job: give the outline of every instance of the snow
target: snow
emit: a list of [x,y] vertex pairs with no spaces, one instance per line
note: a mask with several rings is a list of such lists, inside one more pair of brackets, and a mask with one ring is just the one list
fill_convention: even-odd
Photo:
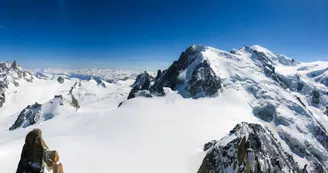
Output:
[[[109,172],[142,172],[177,172],[181,173],[196,172],[204,156],[199,150],[210,139],[221,138],[240,121],[259,121],[251,115],[251,111],[243,98],[239,98],[238,94],[233,90],[229,90],[220,97],[202,100],[184,99],[175,92],[170,91],[166,97],[148,98],[137,98],[128,101],[118,109],[97,114],[80,111],[76,114],[58,116],[35,127],[41,128],[43,132],[45,141],[50,148],[58,150],[66,172],[101,172],[105,169]],[[14,172],[16,168],[26,133],[34,127],[32,127],[11,132],[5,131],[0,135],[0,151],[14,151],[2,153],[0,159],[0,168],[5,172]],[[8,121],[0,125],[5,126],[12,121]]]
[[[319,121],[324,128],[328,130],[328,117],[323,114],[323,105],[327,104],[328,96],[324,95],[319,105],[311,105],[311,93],[314,88],[324,92],[328,92],[327,86],[320,82],[327,77],[328,62],[297,63],[292,65],[287,65],[292,59],[282,55],[278,55],[263,47],[256,45],[250,48],[268,55],[275,64],[277,75],[281,75],[293,87],[298,76],[305,85],[303,91],[297,92],[291,88],[284,88],[263,73],[263,66],[258,65],[251,52],[244,47],[231,53],[210,47],[193,45],[193,49],[200,51],[199,55],[186,70],[180,72],[179,80],[184,81],[183,85],[175,91],[165,88],[166,96],[149,98],[139,97],[130,100],[126,100],[131,88],[135,72],[118,70],[80,69],[81,70],[46,69],[39,72],[48,76],[48,80],[35,78],[33,84],[21,79],[17,88],[11,83],[6,91],[6,102],[0,110],[0,172],[15,172],[26,134],[34,128],[42,129],[45,142],[50,148],[58,151],[64,167],[65,172],[113,172],[128,173],[133,172],[188,173],[197,171],[205,155],[202,149],[205,143],[214,140],[218,140],[227,135],[237,123],[244,121],[265,125],[281,143],[282,147],[295,158],[301,167],[309,163],[305,158],[291,150],[289,145],[282,138],[291,134],[293,141],[301,146],[306,142],[312,147],[311,153],[318,155],[328,155],[327,151],[315,138],[311,130],[311,126],[318,126]],[[185,88],[192,73],[198,64],[206,60],[209,62],[215,74],[222,79],[223,88],[216,97],[193,99],[182,98],[181,88]],[[54,117],[48,120],[41,120],[32,126],[11,131],[7,130],[14,122],[21,110],[36,102],[43,104],[43,112],[56,113]],[[262,121],[254,116],[254,109],[263,107],[263,105],[273,105],[275,109],[270,111],[275,115],[275,120],[271,122]],[[48,102],[56,95],[62,95],[64,99],[64,106],[54,106]],[[92,76],[116,81],[112,83],[103,80],[103,85],[97,80],[82,80],[75,75]],[[78,101],[81,107],[77,109],[72,109],[70,91]],[[62,84],[58,83],[56,79],[57,75],[65,75],[71,77]],[[223,145],[236,137],[228,136],[221,141]],[[127,80],[118,80],[126,77],[132,78]],[[296,96],[304,103],[305,107],[300,103]],[[123,101],[122,107],[117,106]]]
[[[78,69],[70,69],[52,68],[49,68],[45,69],[32,69],[33,72],[42,76],[46,76],[49,78],[53,78],[53,77],[61,75],[62,76],[66,76],[72,78],[77,78],[85,80],[91,77],[93,77],[98,80],[103,79],[111,81],[116,81],[122,79],[126,77],[134,79],[136,78],[138,74],[142,73],[143,71],[132,70],[122,69],[104,69],[98,68]],[[152,75],[156,74],[152,72],[148,72]]]

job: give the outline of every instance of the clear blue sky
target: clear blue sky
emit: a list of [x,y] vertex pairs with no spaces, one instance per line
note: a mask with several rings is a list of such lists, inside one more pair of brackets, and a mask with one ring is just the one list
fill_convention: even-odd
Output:
[[328,60],[328,0],[255,0],[251,1],[237,0],[202,0],[194,1],[168,0],[164,1],[154,0],[117,0],[113,1],[107,0],[0,0],[0,61],[12,60],[16,59],[18,63],[27,68],[55,67],[72,68],[98,67],[103,68],[165,68],[179,56],[180,52],[192,44],[202,44],[225,50],[229,50],[246,45],[259,44],[277,53],[282,53],[299,61]]

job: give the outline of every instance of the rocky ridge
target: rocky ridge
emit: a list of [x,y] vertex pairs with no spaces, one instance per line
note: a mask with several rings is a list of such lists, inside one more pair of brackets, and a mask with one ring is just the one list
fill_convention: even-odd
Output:
[[225,137],[219,141],[212,141],[204,145],[204,149],[207,153],[197,173],[210,173],[233,172],[252,172],[256,173],[263,172],[306,172],[306,165],[304,168],[300,168],[291,155],[288,154],[282,147],[279,142],[270,131],[258,124],[247,123],[243,122],[235,126],[233,130]]
[[20,82],[20,80],[24,80],[28,82],[33,82],[33,75],[29,72],[24,69],[16,63],[16,61],[11,62],[13,63],[6,61],[8,62],[0,62],[0,108],[2,107],[6,100],[6,95],[5,91],[12,85],[15,87],[18,87]]

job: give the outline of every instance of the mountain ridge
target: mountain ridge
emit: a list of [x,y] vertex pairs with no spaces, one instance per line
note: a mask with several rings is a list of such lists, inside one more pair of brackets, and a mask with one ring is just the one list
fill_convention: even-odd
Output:
[[[197,167],[210,151],[202,152],[197,152],[197,162],[180,162],[195,157],[190,155],[191,150],[212,140],[216,141],[228,133],[234,126],[242,121],[261,125],[266,130],[261,130],[266,137],[268,129],[279,145],[278,150],[291,156],[292,161],[289,165],[298,163],[298,171],[304,169],[309,172],[315,172],[319,168],[324,171],[328,171],[328,106],[328,92],[325,80],[328,64],[324,62],[302,63],[258,46],[244,47],[229,52],[202,45],[192,45],[180,54],[179,58],[166,69],[154,75],[144,72],[136,77],[136,80],[118,80],[112,83],[102,80],[98,83],[95,79],[85,80],[73,78],[66,78],[61,83],[57,82],[57,76],[52,79],[34,78],[33,83],[22,80],[20,86],[11,85],[5,90],[8,101],[0,111],[2,115],[8,112],[8,118],[0,118],[0,128],[8,130],[18,117],[19,112],[30,112],[23,109],[37,101],[42,105],[52,105],[48,101],[56,95],[63,95],[63,103],[72,111],[55,111],[55,116],[48,121],[41,120],[30,126],[19,127],[11,132],[4,134],[0,134],[1,140],[9,141],[13,138],[9,134],[23,136],[24,130],[36,127],[42,128],[54,138],[59,139],[68,134],[77,139],[82,136],[103,140],[103,146],[99,144],[101,149],[89,154],[95,156],[100,153],[104,154],[113,162],[112,169],[116,169],[121,163],[110,158],[128,158],[123,162],[131,164],[138,163],[139,167],[135,165],[136,170],[144,170],[143,164],[137,161],[151,162],[154,168],[161,166],[164,172],[175,172],[169,165],[174,164],[182,172],[197,172]],[[167,153],[175,154],[176,160],[169,157],[162,161],[170,164],[166,165],[148,160],[159,155],[167,155]],[[75,159],[69,154],[71,149],[63,147],[60,153],[70,160]],[[285,170],[283,164],[278,164],[277,159],[274,163],[268,162],[275,169]],[[72,95],[79,105],[79,109],[74,109],[68,103],[72,102]],[[253,148],[260,156],[274,157],[264,151]],[[94,145],[93,143],[85,139],[81,139],[81,144]],[[18,64],[14,65],[5,64],[6,68],[18,69]],[[7,143],[0,143],[0,150],[10,147]],[[139,153],[140,159],[134,160],[131,152]],[[59,123],[63,128],[56,132],[51,132]],[[68,170],[78,170],[71,164],[66,164]],[[16,104],[20,109],[15,111],[13,107],[9,108],[11,104]],[[137,141],[137,145],[128,147],[124,144],[132,143]],[[223,163],[229,167],[233,167],[234,163]],[[130,150],[126,153],[114,153],[117,151]],[[46,88],[45,92],[36,93],[43,88]],[[172,146],[172,141],[176,142],[178,147]],[[154,135],[164,139],[157,139],[153,140]],[[244,137],[240,136],[240,141],[234,144],[241,143]],[[185,168],[194,165],[191,171]],[[59,141],[73,145],[68,141]],[[144,153],[150,149],[153,153]],[[32,96],[30,91],[37,92]],[[144,143],[140,143],[139,139],[143,139]],[[58,142],[56,148],[62,146]],[[173,161],[179,162],[178,167]],[[236,152],[231,153],[238,156]],[[151,157],[140,157],[146,155]],[[0,156],[1,161],[5,162]]]

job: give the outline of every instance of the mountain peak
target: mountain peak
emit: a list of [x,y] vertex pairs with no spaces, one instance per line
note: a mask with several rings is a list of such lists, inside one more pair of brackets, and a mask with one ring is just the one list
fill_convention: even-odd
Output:
[[256,50],[260,52],[267,53],[272,53],[273,55],[272,51],[271,51],[268,49],[262,46],[258,45],[254,45],[249,47],[252,48],[250,49]]
[[15,59],[13,62],[14,63],[12,63],[10,68],[14,69],[15,70],[19,69],[18,68],[16,61]]

